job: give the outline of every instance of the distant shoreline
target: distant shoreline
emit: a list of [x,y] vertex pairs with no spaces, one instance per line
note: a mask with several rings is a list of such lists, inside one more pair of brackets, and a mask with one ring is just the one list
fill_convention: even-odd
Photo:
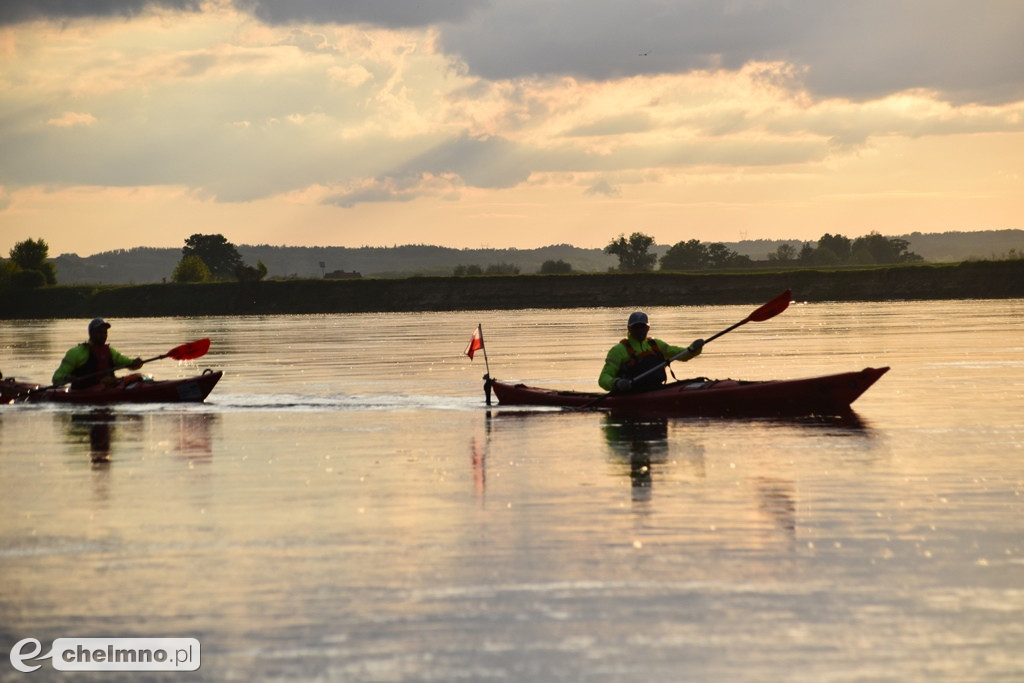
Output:
[[966,262],[958,264],[922,264],[851,269],[797,269],[766,272],[531,275],[340,280],[274,280],[250,283],[154,284],[127,286],[62,286],[7,293],[0,302],[0,319],[87,318],[100,315],[123,317],[204,316],[486,310],[545,308],[631,307],[673,305],[755,304],[767,301],[785,289],[792,289],[794,300],[812,302],[1016,298],[1024,298],[1024,260]]
[[[455,274],[457,268],[477,267],[486,273],[490,267],[500,268],[499,273],[540,274],[546,265],[568,264],[575,273],[605,274],[618,266],[618,258],[599,247],[579,247],[565,243],[534,248],[482,248],[462,249],[426,244],[385,247],[306,247],[239,244],[237,248],[245,263],[252,265],[261,262],[267,266],[269,277],[284,279],[318,279],[330,271],[358,272],[369,278],[443,277]],[[52,260],[58,271],[58,282],[64,285],[126,285],[159,284],[169,280],[182,255],[180,248],[136,247],[82,257],[65,253]],[[1024,229],[1002,229],[965,232],[915,233],[893,236],[907,242],[909,251],[934,264],[1003,259],[1024,255]],[[718,243],[728,249],[751,258],[757,265],[751,269],[787,267],[782,264],[769,264],[769,256],[786,244],[798,253],[807,242],[789,239],[757,239]],[[671,245],[652,244],[649,253],[661,258]]]

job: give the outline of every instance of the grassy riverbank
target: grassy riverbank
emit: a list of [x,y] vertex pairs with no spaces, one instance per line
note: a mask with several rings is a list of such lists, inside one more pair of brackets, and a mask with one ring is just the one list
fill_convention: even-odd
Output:
[[747,304],[764,302],[789,287],[797,301],[869,301],[989,298],[1024,298],[1024,260],[820,270],[800,269],[756,272],[539,275],[342,280],[295,280],[191,285],[157,284],[130,286],[64,286],[5,293],[0,304],[0,319],[43,318],[228,315],[311,313],[380,312],[624,306]]

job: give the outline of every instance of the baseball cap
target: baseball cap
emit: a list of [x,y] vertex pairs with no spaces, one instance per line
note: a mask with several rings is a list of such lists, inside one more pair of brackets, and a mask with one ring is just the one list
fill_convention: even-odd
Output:
[[627,327],[632,327],[635,325],[642,325],[649,326],[648,317],[644,312],[636,311],[629,316]]
[[95,318],[88,324],[88,330],[90,334],[94,331],[101,328],[105,329],[109,329],[111,325],[101,318]]

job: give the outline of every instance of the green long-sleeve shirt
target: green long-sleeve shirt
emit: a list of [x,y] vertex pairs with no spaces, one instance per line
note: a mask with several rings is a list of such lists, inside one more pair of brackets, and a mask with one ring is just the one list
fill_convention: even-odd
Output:
[[606,391],[612,391],[615,378],[619,377],[623,364],[629,360],[630,354],[623,342],[629,343],[637,356],[652,349],[651,342],[656,342],[656,352],[660,354],[665,361],[680,353],[684,354],[675,360],[686,361],[698,355],[700,351],[692,352],[686,347],[672,346],[658,339],[653,339],[638,340],[630,334],[626,339],[612,347],[608,353],[598,381],[599,385]]
[[[88,342],[83,342],[68,350],[58,368],[52,376],[52,383],[58,385],[66,383],[77,371],[88,363],[90,356],[90,346]],[[133,363],[133,359],[126,356],[112,347],[109,347],[112,369],[121,366],[129,366]]]

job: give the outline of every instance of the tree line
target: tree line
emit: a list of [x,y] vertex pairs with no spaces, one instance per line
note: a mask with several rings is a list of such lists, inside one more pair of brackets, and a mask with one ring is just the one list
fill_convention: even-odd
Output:
[[[480,275],[518,275],[521,271],[520,267],[513,263],[499,262],[483,267],[477,264],[463,265],[457,265],[453,270],[453,275],[457,277]],[[541,274],[565,274],[572,273],[573,269],[571,264],[562,259],[550,259],[544,261],[538,271]]]
[[[749,256],[740,254],[721,243],[706,243],[693,239],[674,244],[660,258],[648,252],[654,243],[654,237],[636,231],[628,237],[622,233],[605,247],[604,252],[618,257],[620,272],[651,272],[657,263],[662,271],[738,269],[754,267],[756,263]],[[923,257],[908,251],[909,242],[899,238],[887,238],[876,232],[853,240],[841,235],[824,234],[816,244],[805,242],[800,250],[788,243],[781,244],[774,253],[768,255],[768,263],[807,266],[860,265],[882,265],[921,262]]]
[[[660,258],[648,252],[654,244],[654,237],[636,231],[628,239],[622,234],[605,246],[604,252],[618,257],[620,272],[649,272],[657,262],[663,271],[684,270],[713,270],[754,267],[755,263],[749,256],[742,255],[720,243],[704,243],[695,239],[676,243]],[[868,235],[851,240],[841,235],[824,234],[815,246],[805,242],[799,252],[789,243],[781,244],[775,252],[767,257],[769,262],[811,266],[891,264],[919,262],[924,259],[908,250],[909,242],[899,238],[886,238],[875,231]],[[259,280],[266,276],[267,268],[260,260],[255,268],[244,264],[236,248],[221,235],[194,234],[186,240],[182,258],[172,275],[175,282],[199,282],[213,280],[236,279],[240,281]],[[519,275],[521,270],[516,264],[501,262],[482,267],[475,264],[455,266],[453,276],[494,275]],[[572,265],[562,260],[547,260],[538,271],[542,274],[572,273]]]
[[[636,231],[628,237],[621,234],[604,248],[591,250],[604,256],[596,267],[592,261],[579,270],[592,273],[608,267],[607,256],[618,256],[618,266],[608,269],[621,272],[672,271],[702,271],[751,268],[760,265],[807,267],[912,263],[922,261],[922,257],[909,250],[909,241],[896,237],[885,237],[876,232],[854,239],[838,234],[825,234],[815,242],[790,241],[770,244],[775,249],[757,262],[719,242],[706,243],[695,239],[679,242],[668,248],[658,247],[659,256],[652,252],[654,237]],[[220,234],[194,234],[185,240],[177,262],[166,260],[159,268],[171,270],[163,277],[176,282],[255,281],[268,277],[268,268],[249,247],[249,257],[256,260],[256,266],[246,264],[237,247]],[[552,274],[575,273],[577,266],[567,261],[579,257],[579,249],[563,245],[570,256],[533,262],[524,268],[513,259],[518,252],[513,249],[498,252],[504,257],[499,263],[438,266],[435,253],[460,251],[423,245],[424,255],[405,248],[376,248],[373,253],[393,251],[401,255],[403,267],[412,273],[413,264],[432,263],[430,274],[466,276],[481,275],[516,275],[526,271]],[[0,259],[0,291],[50,286],[57,283],[58,271],[48,254],[48,244],[41,238],[17,242],[10,251],[10,259]],[[985,240],[1000,236],[1004,245],[1009,238],[997,232],[952,234],[961,241],[969,238],[984,248]],[[1022,249],[1004,249],[1001,254],[991,253],[994,259],[1020,259]],[[282,252],[299,251],[307,260],[315,250],[281,247]],[[924,235],[914,234],[915,242],[938,239],[946,234]],[[343,250],[347,259],[360,250]],[[125,257],[133,256],[136,250],[129,250]],[[1002,231],[1016,236],[1020,231]],[[470,250],[479,259],[482,252]],[[284,267],[295,267],[291,261]]]

